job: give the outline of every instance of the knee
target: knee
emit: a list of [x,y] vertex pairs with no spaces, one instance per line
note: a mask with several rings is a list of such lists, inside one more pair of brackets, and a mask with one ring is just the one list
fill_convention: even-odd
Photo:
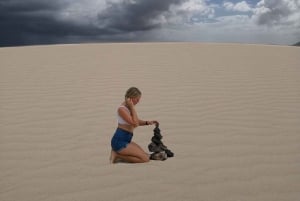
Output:
[[142,162],[145,163],[150,161],[150,159],[148,155],[146,155],[142,158]]

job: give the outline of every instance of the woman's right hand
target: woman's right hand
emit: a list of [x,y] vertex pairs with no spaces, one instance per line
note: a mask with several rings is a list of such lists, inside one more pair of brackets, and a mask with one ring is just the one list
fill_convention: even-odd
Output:
[[134,106],[133,102],[131,98],[127,98],[126,100],[126,104],[129,108],[130,109],[134,107]]

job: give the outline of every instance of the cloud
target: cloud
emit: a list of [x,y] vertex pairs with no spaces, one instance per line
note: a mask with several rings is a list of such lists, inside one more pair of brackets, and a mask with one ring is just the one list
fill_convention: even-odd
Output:
[[257,6],[254,12],[255,13],[254,18],[259,25],[276,25],[289,24],[293,24],[299,28],[300,28],[300,0],[261,0],[257,5]]
[[[299,40],[300,20],[300,0],[261,0],[256,4],[249,1],[228,0],[224,1],[216,0],[93,0],[0,0],[0,46],[28,45],[35,44],[68,43],[90,42],[151,41],[206,41],[229,42],[235,41],[254,42],[263,42],[258,37],[263,33],[263,39],[269,43],[293,43]],[[273,38],[275,42],[270,42],[268,38]],[[258,36],[253,39],[252,35]]]
[[138,41],[139,32],[147,31],[160,28],[165,24],[170,22],[173,14],[170,10],[172,6],[178,6],[187,0],[170,0],[166,1],[156,0],[147,1],[129,0],[112,0],[108,1],[98,0],[54,0],[50,1],[46,0],[0,0],[0,27],[2,31],[0,33],[0,46],[11,45],[15,45],[38,44],[68,41],[72,42],[75,38],[77,42],[88,41],[117,41],[130,40],[134,38]]
[[144,1],[126,0],[118,2],[109,2],[107,8],[102,12],[98,14],[98,23],[100,27],[107,29],[112,31],[112,33],[135,31],[143,31],[158,28],[167,23],[168,19],[171,15],[170,10],[171,5],[178,5],[185,1],[183,0],[171,0],[165,1],[159,0]]
[[[212,4],[207,4],[207,1],[203,0],[190,0],[184,2],[180,5],[172,9],[173,13],[173,18],[177,17],[177,20],[178,24],[185,24],[183,23],[190,24],[196,24],[200,22],[204,22],[215,17],[215,11],[216,5]],[[176,20],[172,22],[176,23]]]
[[92,35],[96,33],[96,30],[87,26],[79,26],[76,22],[67,21],[61,18],[60,15],[69,5],[69,1],[61,1],[55,0],[51,1],[43,0],[28,0],[24,1],[20,0],[0,0],[0,24],[1,28],[0,37],[0,45],[18,45],[35,44],[52,43],[60,40],[66,36],[75,35]]
[[226,10],[231,11],[246,12],[252,11],[252,9],[250,5],[245,1],[242,1],[235,4],[231,2],[227,2],[229,1],[225,2],[224,1],[223,5]]

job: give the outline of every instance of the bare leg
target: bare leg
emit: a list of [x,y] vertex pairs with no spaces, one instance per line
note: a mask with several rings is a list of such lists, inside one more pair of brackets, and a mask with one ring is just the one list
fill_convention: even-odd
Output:
[[133,142],[131,142],[131,143],[127,145],[128,146],[117,153],[116,152],[112,153],[112,158],[111,156],[112,162],[115,162],[117,158],[124,160],[131,163],[142,163],[149,162],[149,155],[145,152],[144,152],[142,148],[135,143]]
[[115,163],[117,157],[117,153],[115,151],[111,150],[110,159],[109,157],[110,163]]
[[[117,159],[120,159],[125,162],[134,163],[144,163],[148,161],[141,160],[140,158],[134,156],[124,155],[118,154],[117,157]],[[115,162],[117,161],[116,159]]]
[[115,163],[120,162],[124,160],[127,160],[123,158],[125,157],[121,157],[123,156],[119,154],[113,150],[111,150],[110,158],[109,159],[110,163]]
[[144,151],[139,145],[132,141],[131,143],[138,147],[140,150],[140,151],[149,156],[149,154]]

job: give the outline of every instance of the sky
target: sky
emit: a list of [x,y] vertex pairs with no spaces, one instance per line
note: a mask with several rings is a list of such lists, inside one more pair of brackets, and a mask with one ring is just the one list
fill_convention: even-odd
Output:
[[0,46],[13,46],[47,44],[105,42],[213,42],[220,43],[244,43],[290,45],[300,41],[300,0],[181,0],[0,0]]

